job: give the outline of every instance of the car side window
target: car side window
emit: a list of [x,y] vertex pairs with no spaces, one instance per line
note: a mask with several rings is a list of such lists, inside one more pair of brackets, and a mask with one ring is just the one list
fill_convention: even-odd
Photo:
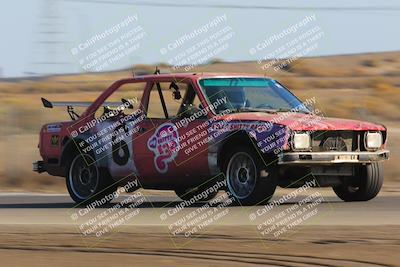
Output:
[[115,104],[112,106],[100,106],[95,113],[95,117],[98,118],[107,112],[119,108],[117,107],[123,105],[122,98],[132,104],[132,107],[121,110],[121,115],[127,115],[131,114],[137,110],[140,106],[140,102],[142,95],[142,93],[146,85],[143,81],[138,83],[127,83],[122,85],[105,100],[106,104],[107,103]]
[[179,110],[178,113],[180,118],[189,117],[190,117],[195,114],[197,114],[196,118],[205,118],[207,117],[205,113],[199,112],[204,108],[202,105],[198,96],[192,86],[189,86],[184,97]]
[[[164,82],[159,84],[161,91],[160,93],[155,82],[152,87],[150,92],[147,113],[147,118],[156,119],[170,119],[177,118],[182,111],[182,106],[185,100],[184,98],[187,94],[188,90],[192,86],[186,83]],[[162,98],[164,99],[165,107],[165,111],[164,111]]]

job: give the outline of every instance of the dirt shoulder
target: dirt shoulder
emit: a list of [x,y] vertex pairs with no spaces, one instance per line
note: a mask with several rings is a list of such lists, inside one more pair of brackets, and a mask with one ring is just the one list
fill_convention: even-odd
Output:
[[218,227],[201,237],[194,239],[184,247],[178,248],[174,247],[174,241],[179,243],[180,237],[169,238],[161,227],[129,227],[93,247],[85,246],[93,240],[83,240],[81,235],[77,234],[73,226],[28,226],[2,225],[0,232],[0,255],[3,266],[49,266],[55,263],[60,267],[67,266],[82,266],[83,262],[85,266],[175,266],[179,265],[192,266],[246,266],[264,264],[271,266],[399,266],[400,237],[396,235],[400,230],[400,226],[367,226],[363,227],[337,226],[302,226],[297,231],[281,240],[264,240],[254,236],[254,229],[250,227]]

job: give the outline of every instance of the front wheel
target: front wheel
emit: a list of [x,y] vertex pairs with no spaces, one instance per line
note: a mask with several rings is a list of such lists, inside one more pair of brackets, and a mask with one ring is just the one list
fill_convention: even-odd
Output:
[[260,204],[268,201],[274,193],[277,186],[276,175],[273,165],[266,168],[260,157],[255,150],[245,146],[240,146],[229,151],[226,157],[225,166],[224,168],[227,181],[228,193],[234,197],[234,199],[242,205],[251,205]]
[[117,187],[113,186],[111,177],[104,172],[101,172],[92,156],[88,154],[77,154],[71,161],[67,169],[66,180],[66,185],[71,198],[78,204],[88,204],[97,200],[100,206],[109,202],[113,199],[113,194]]
[[346,181],[339,186],[332,188],[338,197],[345,201],[367,201],[373,199],[379,192],[382,186],[383,182],[383,167],[381,163],[373,163],[361,166],[360,166],[356,175],[352,177],[350,181]]

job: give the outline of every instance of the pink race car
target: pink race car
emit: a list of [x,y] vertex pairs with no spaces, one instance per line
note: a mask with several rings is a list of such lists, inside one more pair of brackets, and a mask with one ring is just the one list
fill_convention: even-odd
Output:
[[[67,187],[72,199],[78,203],[99,199],[134,181],[139,182],[126,191],[133,191],[140,187],[152,189],[174,190],[179,197],[186,200],[199,196],[196,200],[208,200],[216,196],[218,190],[224,190],[243,205],[255,205],[269,200],[277,187],[299,187],[312,181],[314,186],[331,186],[337,196],[346,201],[365,201],[374,198],[379,192],[383,182],[383,170],[381,161],[388,159],[389,151],[385,149],[387,138],[387,130],[383,125],[359,121],[324,117],[312,108],[314,99],[302,102],[280,83],[272,79],[254,75],[190,73],[178,74],[158,74],[146,75],[116,81],[93,102],[51,102],[42,98],[45,107],[66,106],[72,120],[46,124],[41,128],[39,146],[42,161],[34,162],[34,171],[65,177]],[[78,115],[73,107],[88,107],[83,113]],[[144,91],[141,98],[135,97],[140,89]]]

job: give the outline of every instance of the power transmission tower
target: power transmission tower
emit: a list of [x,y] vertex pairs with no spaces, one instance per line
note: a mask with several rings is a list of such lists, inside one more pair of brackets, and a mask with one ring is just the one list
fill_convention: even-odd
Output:
[[68,41],[65,23],[65,19],[60,12],[60,5],[61,1],[57,0],[42,0],[41,3],[42,7],[38,19],[37,29],[35,32],[30,57],[28,70],[25,74],[34,76],[41,75],[47,75],[63,73],[71,71],[72,62],[68,61],[68,54],[70,44]]

